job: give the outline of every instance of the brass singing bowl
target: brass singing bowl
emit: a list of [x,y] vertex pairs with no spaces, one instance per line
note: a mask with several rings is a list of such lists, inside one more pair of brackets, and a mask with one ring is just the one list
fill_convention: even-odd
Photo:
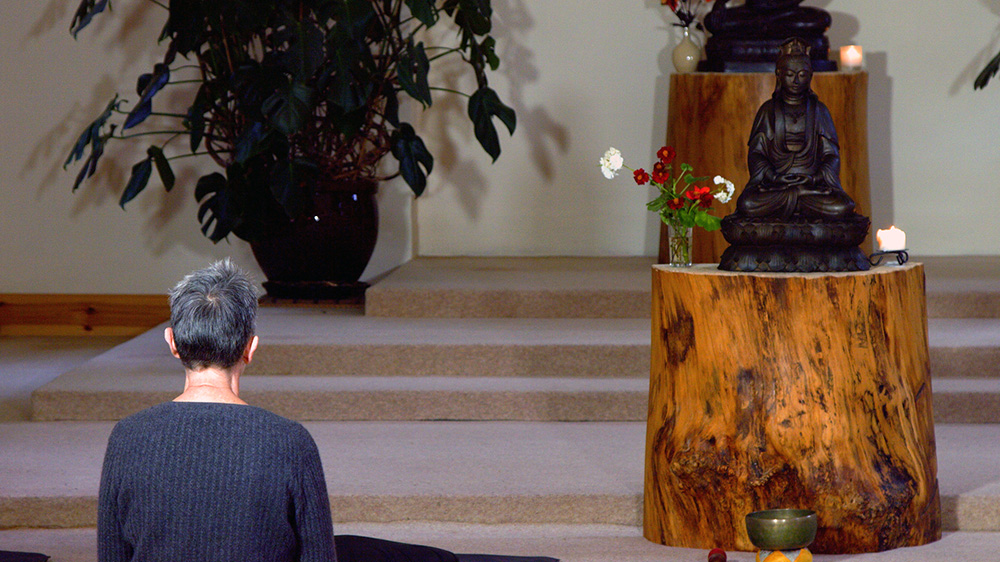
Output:
[[816,512],[806,509],[771,509],[750,513],[745,517],[747,531],[751,541],[759,550],[795,550],[808,547],[815,538],[818,524]]

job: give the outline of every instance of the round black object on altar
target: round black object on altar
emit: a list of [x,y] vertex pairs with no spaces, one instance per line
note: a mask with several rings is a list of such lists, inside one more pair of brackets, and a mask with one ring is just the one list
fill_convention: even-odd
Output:
[[711,72],[772,72],[775,67],[775,61],[783,42],[790,37],[799,37],[810,47],[813,69],[817,71],[836,71],[836,62],[828,60],[830,44],[825,34],[832,21],[829,12],[818,8],[801,7],[802,0],[748,0],[741,6],[728,8],[726,0],[716,0],[703,22],[705,27],[711,34],[705,46],[706,60],[700,62],[697,70]]

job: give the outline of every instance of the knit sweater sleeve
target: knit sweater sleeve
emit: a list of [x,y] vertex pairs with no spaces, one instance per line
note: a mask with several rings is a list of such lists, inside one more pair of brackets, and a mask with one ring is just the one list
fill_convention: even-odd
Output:
[[128,562],[132,557],[132,547],[125,541],[118,505],[118,493],[121,483],[121,466],[119,449],[118,426],[116,426],[109,439],[102,470],[99,489],[98,508],[98,562]]
[[311,436],[305,428],[298,424],[298,443],[297,470],[292,471],[295,479],[294,508],[296,530],[300,543],[300,562],[336,562],[330,504],[323,470],[317,446]]

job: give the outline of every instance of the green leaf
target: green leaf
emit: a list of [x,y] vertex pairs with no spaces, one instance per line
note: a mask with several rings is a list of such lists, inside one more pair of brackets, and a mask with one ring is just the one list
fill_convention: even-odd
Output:
[[984,88],[1000,69],[1000,52],[994,58],[990,60],[975,80],[974,85],[974,89],[980,89]]
[[302,129],[313,110],[313,89],[304,83],[298,82],[293,82],[289,85],[281,88],[263,102],[262,110],[273,128],[286,135],[291,135]]
[[516,116],[514,110],[502,103],[494,90],[484,86],[479,89],[470,97],[468,105],[468,114],[474,125],[475,135],[483,148],[492,158],[495,163],[501,152],[499,140],[492,118],[497,116],[507,128],[510,134],[514,132],[516,125]]
[[135,164],[132,168],[131,176],[125,189],[120,198],[119,205],[124,209],[125,204],[133,199],[146,187],[150,178],[152,171],[152,157],[147,158]]
[[242,164],[254,156],[264,151],[266,147],[266,142],[268,139],[268,132],[264,123],[258,122],[254,122],[245,130],[237,140],[234,146],[234,158],[237,163]]
[[154,146],[148,148],[147,153],[155,164],[161,180],[167,192],[171,190],[175,184],[175,176],[170,165],[161,148]]
[[496,71],[500,64],[500,60],[495,51],[496,40],[490,36],[488,36],[480,43],[480,47],[492,71]]
[[184,123],[188,130],[189,135],[190,147],[192,153],[196,152],[204,136],[205,126],[205,115],[207,108],[207,95],[208,89],[207,84],[202,84],[194,101],[188,110]]
[[201,203],[198,214],[198,219],[202,226],[202,233],[211,240],[216,243],[226,237],[239,224],[240,209],[236,191],[230,187],[229,182],[226,177],[218,172],[201,177],[196,185],[195,194],[196,200]]
[[104,11],[105,7],[109,5],[109,0],[82,0],[71,22],[70,30],[75,40],[78,32],[88,25],[95,15]]
[[110,117],[113,111],[117,108],[119,103],[117,93],[114,98],[107,104],[103,112],[91,123],[87,126],[78,138],[74,146],[63,165],[64,170],[71,162],[82,158],[88,144],[92,144],[96,149],[98,142],[103,149],[104,140],[101,137],[101,129]]
[[123,130],[128,129],[137,125],[146,119],[150,114],[152,110],[152,98],[157,93],[169,82],[170,74],[169,68],[166,64],[160,63],[156,63],[152,74],[144,74],[139,77],[137,84],[137,91],[141,97],[134,109],[127,116],[123,126]]
[[426,0],[404,0],[412,15],[426,26],[431,27],[437,22],[438,18],[437,10],[433,2]]
[[433,169],[433,157],[427,149],[421,138],[417,136],[412,126],[407,123],[402,123],[392,136],[392,152],[400,164],[399,172],[416,196],[421,195],[426,187],[426,177]]
[[422,42],[415,45],[410,40],[407,49],[400,54],[397,70],[399,83],[408,94],[416,100],[421,102],[426,107],[430,107],[432,103],[431,94],[428,79],[430,64]]
[[721,229],[721,219],[706,212],[697,212],[694,217],[694,223],[708,231],[713,231]]

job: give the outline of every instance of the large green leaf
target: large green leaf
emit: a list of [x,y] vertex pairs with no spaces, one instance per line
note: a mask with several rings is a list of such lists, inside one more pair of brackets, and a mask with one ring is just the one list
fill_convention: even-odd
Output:
[[147,153],[154,163],[166,191],[170,191],[175,184],[175,176],[170,165],[161,148],[156,146],[152,146],[147,149]]
[[437,10],[434,3],[429,0],[406,0],[404,2],[409,9],[412,15],[427,27],[433,26],[436,22],[438,18]]
[[273,128],[286,135],[291,135],[299,131],[303,127],[313,110],[313,89],[304,83],[294,82],[289,85],[278,90],[263,103],[262,110]]
[[259,122],[255,122],[248,126],[243,132],[234,145],[234,158],[237,163],[242,164],[251,158],[266,150],[269,139],[269,131],[264,123]]
[[468,107],[468,114],[474,125],[475,135],[483,148],[492,158],[495,163],[501,152],[498,135],[492,120],[493,117],[498,117],[512,135],[516,127],[516,115],[513,109],[503,104],[496,93],[488,87],[482,87],[470,97]]
[[426,187],[426,177],[433,169],[433,157],[427,149],[421,138],[417,136],[412,126],[407,123],[402,123],[392,136],[392,152],[400,164],[399,172],[416,196],[421,195]]
[[132,167],[131,176],[127,185],[120,198],[119,205],[124,209],[125,204],[135,198],[147,185],[151,175],[153,163],[151,156],[137,163]]
[[401,53],[397,69],[399,82],[402,87],[411,97],[420,102],[426,107],[430,107],[432,103],[431,94],[428,79],[430,64],[422,42],[414,45],[412,39],[408,44],[406,50]]
[[195,194],[196,200],[201,203],[198,214],[198,219],[202,226],[202,233],[211,240],[216,243],[226,237],[234,228],[238,227],[241,211],[237,191],[231,187],[227,178],[223,174],[216,172],[200,178],[196,185]]
[[169,81],[170,74],[169,67],[163,63],[154,64],[154,71],[140,76],[137,82],[137,92],[141,97],[135,108],[127,116],[123,126],[123,130],[136,126],[147,118],[152,110],[152,99]]

